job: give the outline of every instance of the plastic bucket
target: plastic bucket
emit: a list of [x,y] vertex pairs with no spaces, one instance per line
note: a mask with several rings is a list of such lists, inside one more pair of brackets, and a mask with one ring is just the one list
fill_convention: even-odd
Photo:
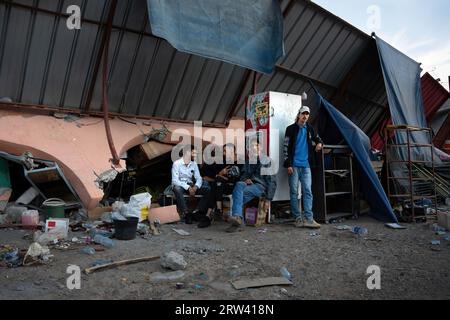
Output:
[[135,238],[136,237],[137,227],[139,219],[139,218],[134,217],[132,218],[127,218],[127,220],[112,220],[114,221],[115,231],[115,238],[119,240],[131,240]]
[[52,198],[47,200],[43,203],[42,207],[44,211],[46,218],[65,218],[65,213],[64,206],[65,208],[65,203],[62,199]]

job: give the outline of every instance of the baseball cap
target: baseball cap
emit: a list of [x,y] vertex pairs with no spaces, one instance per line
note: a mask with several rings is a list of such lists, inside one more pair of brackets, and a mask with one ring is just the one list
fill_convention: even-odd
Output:
[[301,114],[305,112],[308,112],[310,115],[311,111],[310,113],[310,108],[306,106],[302,106],[299,111],[299,114]]

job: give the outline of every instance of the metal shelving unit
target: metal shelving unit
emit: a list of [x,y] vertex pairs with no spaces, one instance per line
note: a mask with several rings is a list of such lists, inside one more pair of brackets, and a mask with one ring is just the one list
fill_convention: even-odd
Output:
[[[385,147],[387,174],[387,184],[388,196],[390,200],[397,199],[409,199],[411,203],[411,220],[414,221],[419,218],[426,218],[426,215],[416,216],[415,213],[415,201],[422,199],[434,199],[435,209],[437,213],[437,202],[436,179],[434,160],[434,148],[433,144],[419,144],[411,142],[411,134],[414,132],[428,132],[431,142],[433,138],[432,128],[420,128],[406,125],[398,126],[391,126],[393,125],[385,127]],[[430,163],[429,161],[419,160],[413,160],[412,157],[411,152],[413,148],[425,149],[429,148],[431,152],[431,161],[432,175],[427,177],[418,177],[416,165],[424,165]],[[415,192],[415,182],[432,182],[434,193],[433,195],[420,195]],[[391,182],[401,181],[406,179],[408,182],[410,192],[402,194],[395,194],[391,193]],[[407,148],[407,160],[390,159],[390,148]],[[391,175],[391,165],[396,163],[406,165],[407,169],[405,177],[395,177]],[[397,131],[406,131],[407,142],[403,144],[394,143],[390,143],[389,137]]]
[[[320,153],[319,160],[319,166],[316,170],[313,184],[314,202],[314,212],[316,221],[327,222],[332,219],[355,216],[355,187],[353,171],[353,156],[351,151],[347,145],[325,145]],[[337,197],[345,197],[350,198],[350,212],[330,212],[328,202]],[[327,169],[325,155],[330,156],[332,167]],[[345,184],[348,188],[342,189],[338,188]]]

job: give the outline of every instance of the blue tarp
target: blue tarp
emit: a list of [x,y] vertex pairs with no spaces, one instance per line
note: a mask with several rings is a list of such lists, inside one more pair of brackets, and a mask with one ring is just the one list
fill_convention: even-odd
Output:
[[[418,63],[394,48],[384,41],[377,37],[376,42],[385,83],[386,91],[392,119],[394,125],[408,125],[423,128],[427,127],[422,97],[420,75],[422,70],[419,63]],[[424,132],[417,132],[412,135],[412,142],[420,144],[430,144],[430,136]],[[413,158],[419,158],[430,161],[431,157],[430,150],[421,150],[418,148],[412,148]],[[407,143],[406,133],[397,132],[396,137],[399,144]],[[402,148],[400,154],[403,159],[407,159],[407,153],[405,148]]]
[[284,55],[283,34],[283,17],[278,0],[147,0],[152,33],[167,40],[170,44],[180,51],[220,60],[268,74],[272,72],[277,60]]
[[[333,133],[334,142],[344,139],[353,152],[357,162],[361,187],[364,195],[371,208],[371,215],[375,218],[384,222],[393,222],[398,223],[397,219],[393,211],[389,201],[379,180],[376,173],[373,168],[370,160],[370,151],[371,147],[369,137],[350,120],[320,95],[315,88],[318,98],[320,108],[326,112],[327,120],[320,118],[327,123],[327,131],[331,130]],[[330,144],[329,140],[324,143]]]

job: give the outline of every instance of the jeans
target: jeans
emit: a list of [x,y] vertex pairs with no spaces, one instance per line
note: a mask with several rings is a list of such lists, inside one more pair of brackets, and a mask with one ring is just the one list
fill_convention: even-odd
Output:
[[218,202],[222,202],[223,200],[223,196],[226,195],[232,194],[232,193],[234,189],[234,184],[232,183],[225,182],[216,180],[212,183],[210,183],[211,187],[211,190],[208,197],[208,209],[212,209],[216,208],[216,203]]
[[312,181],[311,169],[307,168],[293,167],[293,174],[289,176],[290,196],[290,200],[291,208],[293,215],[296,219],[303,218],[299,206],[298,196],[299,180],[301,185],[304,212],[304,218],[309,221],[313,221],[313,214],[312,209],[313,201],[313,197],[311,189]]
[[243,219],[244,217],[243,210],[243,206],[255,198],[263,196],[264,191],[264,187],[259,184],[254,184],[248,185],[244,182],[238,182],[234,188],[232,196],[233,200],[232,215],[241,217]]
[[[184,196],[188,194],[188,191],[187,191],[181,187],[177,186],[173,186],[173,190],[176,200],[178,211],[181,215],[189,211]],[[208,203],[208,195],[211,189],[207,181],[203,181],[202,187],[196,191],[196,195],[203,195],[198,205],[197,209],[201,212],[206,212]]]

